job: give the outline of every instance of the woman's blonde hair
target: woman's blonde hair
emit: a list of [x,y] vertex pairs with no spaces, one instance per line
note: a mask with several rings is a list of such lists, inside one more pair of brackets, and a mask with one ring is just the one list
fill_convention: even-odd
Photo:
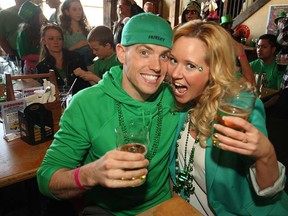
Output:
[[207,49],[206,57],[205,61],[209,67],[209,79],[208,84],[197,102],[192,105],[190,118],[192,125],[192,129],[197,131],[202,148],[206,146],[206,141],[211,135],[212,124],[217,111],[219,98],[223,95],[224,90],[233,92],[236,91],[239,85],[239,81],[236,77],[236,62],[235,51],[233,45],[233,39],[228,32],[217,23],[210,21],[207,22],[199,20],[193,20],[179,27],[175,32],[173,42],[177,41],[181,37],[196,38],[201,41],[206,45]]

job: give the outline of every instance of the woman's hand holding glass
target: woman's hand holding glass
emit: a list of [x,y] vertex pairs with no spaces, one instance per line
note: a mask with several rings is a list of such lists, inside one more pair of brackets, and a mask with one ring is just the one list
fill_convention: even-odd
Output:
[[250,156],[256,159],[261,159],[269,156],[271,152],[272,145],[266,136],[260,131],[250,123],[248,121],[238,117],[229,116],[225,116],[223,119],[231,124],[238,126],[236,127],[244,129],[240,131],[227,126],[225,126],[218,124],[214,124],[214,128],[218,131],[215,135],[218,139],[219,144],[218,145],[221,149],[237,153],[244,155]]

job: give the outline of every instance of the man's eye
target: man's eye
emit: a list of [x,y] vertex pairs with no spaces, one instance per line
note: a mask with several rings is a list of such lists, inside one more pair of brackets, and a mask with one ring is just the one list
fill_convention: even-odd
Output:
[[160,56],[160,59],[166,61],[169,59],[167,54],[164,54]]
[[140,54],[143,56],[147,56],[148,54],[149,53],[145,50],[141,50],[143,51],[140,51]]

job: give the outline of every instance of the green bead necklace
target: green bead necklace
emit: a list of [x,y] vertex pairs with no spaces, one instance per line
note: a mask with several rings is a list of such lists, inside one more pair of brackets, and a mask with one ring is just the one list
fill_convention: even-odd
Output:
[[[150,150],[150,147],[146,158],[150,161],[151,161],[153,157],[154,157],[158,150],[160,139],[162,127],[162,123],[163,115],[162,105],[161,100],[157,105],[158,112],[157,116],[158,116],[157,120],[156,131],[153,144],[151,148]],[[116,102],[117,107],[119,122],[120,126],[123,132],[127,131],[127,129],[124,121],[124,117],[121,106],[121,102],[117,101]]]
[[[195,187],[193,186],[193,182],[194,178],[192,174],[192,173],[194,166],[193,167],[194,159],[194,155],[196,146],[199,142],[199,137],[197,136],[194,142],[189,158],[188,163],[186,162],[187,160],[187,153],[188,143],[190,132],[190,112],[189,112],[186,120],[181,132],[180,133],[177,141],[175,153],[176,155],[176,163],[175,161],[176,169],[176,185],[174,185],[173,189],[176,193],[180,194],[182,190],[183,191],[186,198],[186,201],[189,202],[190,200],[190,195],[194,193]],[[179,163],[178,152],[179,144],[181,137],[182,134],[186,126],[188,122],[188,129],[186,137],[184,156],[184,166],[183,170],[180,170]]]

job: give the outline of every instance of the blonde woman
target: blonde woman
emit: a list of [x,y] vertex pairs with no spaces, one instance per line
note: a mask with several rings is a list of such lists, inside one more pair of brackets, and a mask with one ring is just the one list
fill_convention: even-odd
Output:
[[[178,28],[175,32],[168,70],[171,77],[174,95],[179,107],[182,108],[181,119],[171,154],[171,164],[170,169],[174,185],[174,190],[193,205],[204,215],[288,215],[288,199],[286,194],[282,192],[285,182],[285,167],[277,161],[276,155],[273,146],[266,136],[265,115],[263,104],[259,99],[256,100],[255,107],[248,121],[235,117],[225,117],[227,121],[244,129],[239,131],[213,123],[219,104],[219,100],[225,89],[232,92],[240,83],[236,75],[235,52],[231,35],[219,25],[213,22],[191,21]],[[219,141],[216,148],[212,144],[212,127],[219,131],[216,135]]]

